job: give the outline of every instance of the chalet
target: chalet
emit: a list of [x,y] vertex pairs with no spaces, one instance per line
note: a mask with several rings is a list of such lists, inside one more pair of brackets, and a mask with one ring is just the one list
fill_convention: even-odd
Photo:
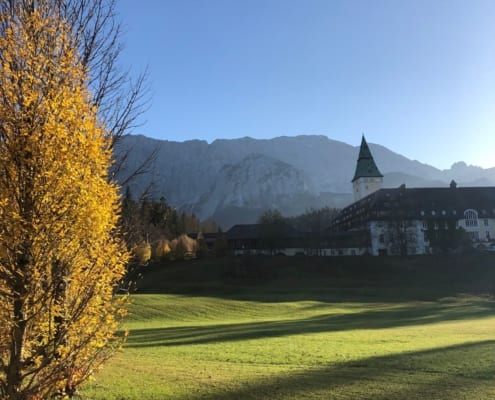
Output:
[[339,256],[367,254],[371,245],[368,231],[356,229],[348,232],[333,232],[328,230],[320,235],[314,235],[309,232],[301,232],[287,224],[275,226],[259,224],[249,224],[247,225],[236,225],[226,232],[226,236],[230,251],[236,255],[284,255],[291,256],[298,255],[321,256]]
[[299,231],[288,224],[283,223],[270,225],[266,224],[251,224],[235,225],[225,233],[231,252],[236,255],[288,255],[305,254],[305,247],[307,239],[307,234]]

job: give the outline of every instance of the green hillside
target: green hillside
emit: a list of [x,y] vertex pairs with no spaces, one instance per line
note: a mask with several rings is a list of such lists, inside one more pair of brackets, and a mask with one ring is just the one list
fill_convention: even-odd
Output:
[[494,279],[495,259],[487,256],[456,258],[419,258],[403,260],[390,258],[295,259],[291,258],[211,260],[149,266],[143,271],[126,326],[130,333],[125,349],[96,375],[96,380],[80,390],[84,399],[410,399],[485,399],[495,397],[495,304],[491,296]]

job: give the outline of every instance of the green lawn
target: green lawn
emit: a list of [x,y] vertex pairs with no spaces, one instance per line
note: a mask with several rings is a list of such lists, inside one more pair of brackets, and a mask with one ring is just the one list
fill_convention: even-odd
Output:
[[383,261],[363,259],[360,266],[354,261],[313,261],[309,260],[194,262],[169,266],[150,266],[132,299],[131,316],[125,325],[131,332],[123,351],[111,360],[81,392],[84,399],[408,399],[495,399],[495,304],[490,295],[494,275],[490,267],[492,259],[447,260],[443,263],[421,259]]

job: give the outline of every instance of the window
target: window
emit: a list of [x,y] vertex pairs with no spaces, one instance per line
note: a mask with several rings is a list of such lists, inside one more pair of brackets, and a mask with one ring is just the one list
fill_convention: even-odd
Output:
[[489,220],[488,219],[484,219],[484,224],[485,228],[487,226],[489,226]]
[[385,239],[383,234],[380,234],[379,237],[379,242],[381,243],[385,243]]
[[464,212],[465,224],[466,227],[477,227],[478,225],[478,215],[476,211],[472,209],[469,209]]
[[436,213],[433,209],[431,212],[432,217],[433,216],[437,215],[436,214]]
[[488,231],[486,231],[486,239],[489,240],[490,240],[490,232]]
[[423,221],[422,224],[424,230],[427,230],[428,229],[428,225],[426,221]]

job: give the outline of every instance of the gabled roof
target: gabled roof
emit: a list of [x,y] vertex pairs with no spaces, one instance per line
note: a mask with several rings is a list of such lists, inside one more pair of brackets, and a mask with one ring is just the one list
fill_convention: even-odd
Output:
[[258,224],[240,224],[232,226],[226,233],[227,240],[245,239],[243,240],[256,239],[260,238]]
[[363,134],[356,168],[356,170],[352,182],[362,177],[383,177],[378,168],[374,160],[368,145]]

